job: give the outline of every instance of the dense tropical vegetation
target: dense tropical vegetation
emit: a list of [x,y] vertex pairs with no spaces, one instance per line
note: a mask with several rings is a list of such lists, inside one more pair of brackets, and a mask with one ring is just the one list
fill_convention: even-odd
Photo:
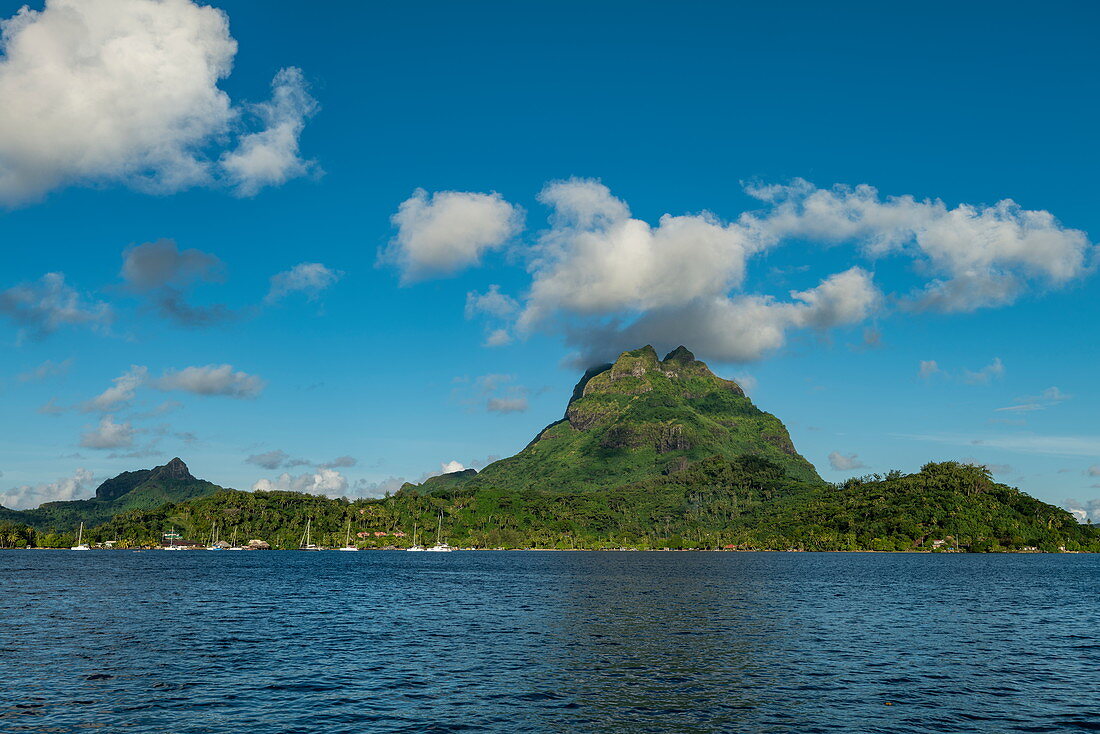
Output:
[[[416,539],[433,543],[438,526],[442,538],[457,546],[485,548],[697,548],[914,551],[931,550],[997,551],[1001,550],[1100,551],[1100,535],[1093,527],[1080,524],[1067,512],[992,480],[986,469],[952,462],[925,465],[919,473],[868,477],[834,485],[799,482],[765,459],[748,455],[731,461],[716,456],[679,472],[597,493],[457,488],[425,492],[410,488],[386,499],[350,501],[289,492],[243,492],[231,490],[154,509],[128,511],[84,534],[93,542],[118,541],[119,547],[160,545],[163,533],[174,529],[190,540],[205,541],[213,534],[243,542],[256,537],[285,550],[299,547],[308,518],[315,542],[330,546],[342,545],[349,526],[355,543],[363,548],[406,547]],[[27,527],[0,529],[5,545],[65,546],[73,542],[69,534],[41,533]]]

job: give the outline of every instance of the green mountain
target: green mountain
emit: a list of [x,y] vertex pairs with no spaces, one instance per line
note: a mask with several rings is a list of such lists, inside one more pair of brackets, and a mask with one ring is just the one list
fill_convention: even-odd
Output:
[[781,421],[755,407],[736,383],[719,378],[682,346],[661,360],[650,346],[622,354],[615,363],[588,371],[576,387],[563,419],[548,426],[520,453],[484,468],[443,475],[402,489],[392,497],[351,501],[290,492],[240,492],[195,479],[179,459],[156,469],[125,473],[103,483],[90,501],[48,503],[33,511],[0,511],[0,547],[68,547],[72,530],[82,519],[90,525],[85,537],[94,542],[117,540],[120,545],[156,545],[169,529],[196,541],[218,528],[224,537],[264,540],[277,548],[297,548],[308,520],[316,543],[342,546],[348,525],[362,547],[409,546],[418,531],[420,542],[433,540],[438,522],[444,539],[455,545],[485,548],[707,548],[831,550],[1100,550],[1100,530],[1077,522],[1068,512],[993,480],[987,469],[955,462],[930,463],[914,474],[892,472],[828,485],[795,449]]
[[563,418],[547,426],[527,447],[514,456],[490,464],[482,472],[434,477],[419,487],[425,492],[458,486],[480,488],[537,489],[570,492],[602,490],[680,471],[697,461],[714,456],[730,459],[750,455],[768,459],[796,481],[822,482],[812,465],[797,452],[782,421],[756,407],[736,382],[717,377],[683,345],[661,360],[651,345],[621,354],[615,362],[589,370],[576,386]]
[[117,514],[131,509],[151,509],[170,503],[180,502],[214,493],[222,488],[212,483],[192,476],[186,464],[177,457],[162,466],[122,473],[101,483],[92,499],[43,503],[39,508],[19,511],[0,507],[0,521],[26,525],[42,530],[69,531],[83,521],[88,526],[105,522]]

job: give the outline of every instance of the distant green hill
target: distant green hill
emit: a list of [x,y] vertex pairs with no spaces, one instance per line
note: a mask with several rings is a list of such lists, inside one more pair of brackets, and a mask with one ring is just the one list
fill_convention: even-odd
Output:
[[118,513],[133,509],[151,509],[167,504],[196,498],[218,491],[221,487],[191,475],[185,463],[178,457],[162,466],[123,473],[102,483],[92,499],[43,503],[39,508],[18,511],[0,507],[0,521],[15,524],[23,524],[42,530],[70,531],[83,522],[89,526],[105,522]]
[[602,490],[679,471],[695,462],[715,455],[730,459],[750,455],[768,459],[797,481],[822,482],[813,466],[796,451],[785,426],[778,418],[757,408],[736,382],[719,378],[682,345],[661,360],[651,345],[621,354],[615,362],[588,371],[575,388],[563,418],[547,427],[520,453],[487,466],[482,472],[434,477],[420,486],[421,492],[453,487],[549,490],[563,492]]

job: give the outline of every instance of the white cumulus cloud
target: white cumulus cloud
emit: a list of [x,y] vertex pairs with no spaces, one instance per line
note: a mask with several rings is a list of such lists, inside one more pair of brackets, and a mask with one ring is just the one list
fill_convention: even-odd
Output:
[[745,295],[732,297],[716,296],[691,302],[682,307],[649,311],[625,327],[589,325],[571,330],[569,340],[581,347],[589,361],[605,360],[626,349],[649,343],[669,348],[681,343],[690,345],[712,358],[733,362],[748,362],[760,359],[784,346],[791,330],[809,328],[824,332],[831,328],[861,322],[873,312],[881,297],[869,273],[857,267],[828,277],[817,286],[806,291],[791,291],[791,301],[781,301],[769,296]]
[[1061,506],[1075,516],[1078,522],[1083,524],[1091,521],[1093,524],[1100,523],[1100,499],[1094,499],[1082,502],[1076,499],[1066,499]]
[[410,198],[403,202],[392,220],[398,232],[382,255],[382,261],[394,265],[400,270],[403,284],[432,277],[449,275],[479,262],[484,253],[502,247],[511,237],[522,229],[523,212],[496,193],[445,191],[431,193],[419,188]]
[[2,23],[4,56],[0,57],[0,190],[0,202],[12,205],[33,200],[53,189],[72,184],[120,183],[142,191],[167,192],[225,181],[245,195],[303,172],[309,166],[297,158],[297,139],[303,121],[313,109],[296,70],[282,70],[275,78],[273,100],[254,109],[262,128],[256,130],[241,129],[242,111],[217,84],[230,73],[237,46],[223,11],[187,0],[48,0],[41,11],[25,7]]
[[659,308],[680,307],[698,299],[724,294],[743,281],[746,257],[754,247],[739,227],[723,224],[710,213],[682,216],[663,215],[656,227],[631,216],[628,206],[597,181],[576,179],[551,183],[540,193],[539,200],[553,209],[551,229],[543,233],[532,268],[533,280],[525,307],[519,319],[521,328],[531,329],[559,311],[582,315],[598,315],[626,310],[646,311]]
[[[531,281],[514,299],[496,287],[467,293],[466,316],[485,320],[486,346],[497,346],[538,333],[557,334],[579,350],[577,361],[590,364],[610,358],[619,350],[649,343],[664,349],[687,343],[707,358],[735,362],[754,361],[782,348],[797,331],[815,332],[825,340],[833,329],[855,327],[896,307],[909,311],[965,312],[1009,305],[1024,293],[1064,287],[1094,271],[1098,251],[1083,232],[1064,226],[1048,211],[1026,209],[1007,199],[992,205],[960,204],[951,208],[939,200],[919,200],[912,196],[882,196],[871,186],[819,188],[799,178],[787,185],[746,187],[761,205],[726,222],[711,212],[663,215],[654,223],[632,215],[630,207],[596,179],[573,179],[548,183],[537,197],[550,210],[549,225],[522,254]],[[404,267],[404,282],[477,264],[484,251],[493,247],[486,239],[455,238],[465,229],[442,224],[442,202],[419,190],[393,220],[401,228],[386,257]],[[747,272],[753,259],[789,244],[844,249],[856,263],[784,295],[747,289]],[[912,260],[909,281],[892,293],[883,293],[874,279],[874,264],[886,257]],[[981,382],[997,378],[1004,367],[996,363],[960,379]],[[880,345],[882,337],[877,325],[864,329],[863,349]],[[929,360],[922,368],[922,377],[929,378],[939,367]],[[444,192],[457,197],[486,196]],[[803,273],[808,265],[788,270]]]
[[908,296],[909,306],[923,311],[962,312],[1012,303],[1031,285],[1058,287],[1087,273],[1095,256],[1095,248],[1082,231],[1066,228],[1048,211],[1024,209],[1008,198],[990,206],[962,204],[950,209],[941,200],[918,200],[911,196],[882,197],[872,186],[819,188],[800,178],[789,185],[750,187],[747,191],[769,206],[763,212],[743,215],[740,222],[766,245],[794,239],[826,243],[857,242],[867,257],[901,254],[914,258],[933,275],[931,281]]
[[82,434],[80,446],[95,449],[112,449],[132,446],[135,431],[130,422],[116,423],[112,415],[104,415],[96,427]]
[[253,196],[263,187],[280,185],[292,178],[306,175],[317,168],[315,162],[303,160],[299,154],[299,139],[307,119],[317,112],[318,105],[309,93],[301,70],[293,66],[279,70],[272,82],[272,100],[254,106],[253,111],[262,121],[263,129],[243,136],[235,150],[224,153],[220,161],[240,196]]

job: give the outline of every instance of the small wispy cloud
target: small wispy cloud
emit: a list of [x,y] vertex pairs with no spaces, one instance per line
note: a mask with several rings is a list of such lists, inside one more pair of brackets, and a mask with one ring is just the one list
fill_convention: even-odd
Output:
[[996,379],[1002,377],[1005,373],[1005,366],[1000,358],[996,357],[992,362],[979,370],[975,371],[964,370],[962,379],[965,383],[975,385],[987,384]]
[[59,362],[55,362],[48,359],[43,362],[34,368],[18,375],[17,379],[21,382],[36,382],[63,375],[68,373],[74,363],[74,359],[69,358]]
[[1085,456],[1092,457],[1100,455],[1100,436],[1088,435],[1066,436],[1015,435],[971,436],[970,435],[946,434],[892,434],[896,438],[961,446],[980,446],[1030,454],[1066,456]]
[[829,463],[832,469],[839,471],[850,471],[863,468],[866,468],[866,464],[859,459],[857,454],[844,455],[837,451],[833,451],[828,456]]
[[1069,400],[1073,396],[1062,392],[1058,387],[1053,386],[1044,390],[1038,395],[1019,397],[1016,404],[995,409],[995,412],[1030,412],[1042,410]]
[[919,365],[918,376],[922,379],[927,380],[938,374],[943,374],[936,360],[922,360]]

